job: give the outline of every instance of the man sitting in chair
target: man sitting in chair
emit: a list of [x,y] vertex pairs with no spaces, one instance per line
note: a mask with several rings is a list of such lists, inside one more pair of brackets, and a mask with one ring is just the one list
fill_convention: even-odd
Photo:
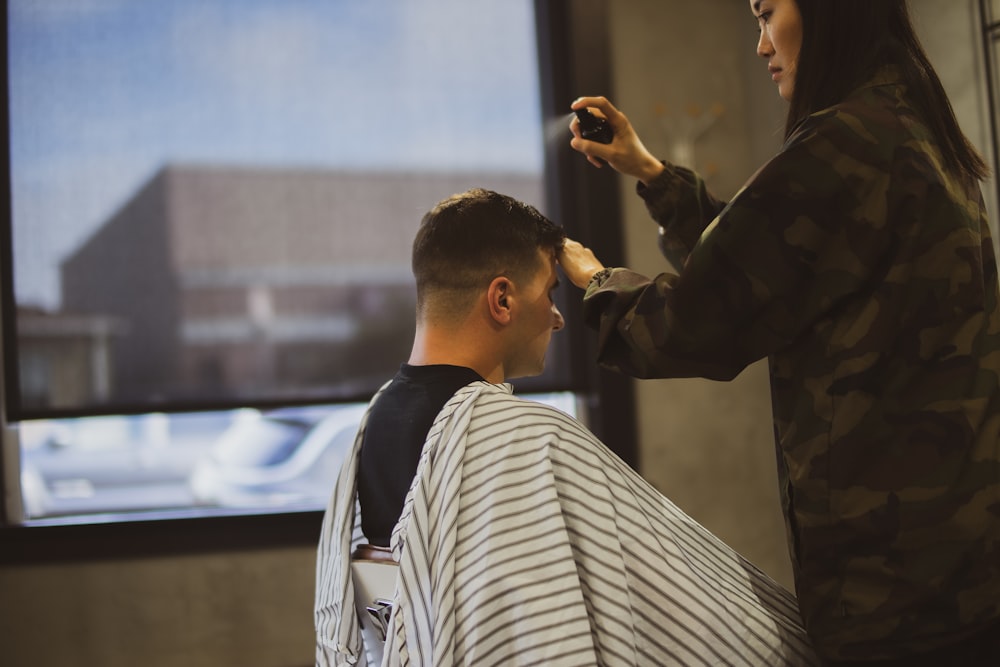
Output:
[[385,664],[409,663],[437,667],[462,664],[623,665],[815,665],[793,596],[673,505],[573,418],[550,406],[515,397],[507,380],[541,373],[551,335],[564,323],[551,297],[558,284],[556,257],[565,233],[530,206],[491,191],[477,189],[448,198],[425,215],[414,242],[412,263],[417,285],[417,328],[410,358],[373,399],[339,477],[323,522],[317,562],[316,620],[318,665],[364,664],[350,565],[352,548],[366,541],[389,548],[399,567],[385,645]]

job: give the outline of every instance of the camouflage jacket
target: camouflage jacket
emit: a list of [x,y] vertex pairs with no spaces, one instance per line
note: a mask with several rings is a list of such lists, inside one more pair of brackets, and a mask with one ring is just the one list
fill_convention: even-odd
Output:
[[661,229],[661,249],[681,270],[649,279],[621,267],[596,276],[585,293],[584,311],[588,324],[598,329],[600,363],[639,378],[702,377],[727,381],[755,360],[768,357],[782,498],[801,612],[819,653],[827,657],[892,657],[962,639],[1000,616],[1000,318],[996,261],[978,183],[960,181],[944,169],[937,147],[905,98],[905,88],[888,70],[839,104],[810,117],[727,204],[713,198],[695,173],[669,164],[665,175],[638,190]]

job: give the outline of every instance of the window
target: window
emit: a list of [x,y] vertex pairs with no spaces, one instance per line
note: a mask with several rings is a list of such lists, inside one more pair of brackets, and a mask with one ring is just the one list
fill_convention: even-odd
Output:
[[155,3],[10,0],[9,7],[9,86],[14,296],[20,383],[7,404],[12,418],[139,412],[169,406],[232,406],[312,397],[341,400],[369,396],[409,349],[413,299],[408,247],[421,214],[442,197],[475,184],[502,190],[543,208],[543,149],[534,29],[530,2],[471,3],[454,0],[395,1],[378,3],[262,0],[173,0]]
[[[83,521],[154,509],[177,517],[236,511],[315,510],[322,507],[344,442],[368,397],[406,357],[412,334],[413,291],[409,274],[409,243],[422,213],[441,197],[477,184],[528,200],[557,220],[615,219],[613,196],[583,212],[579,197],[559,190],[566,168],[544,138],[543,118],[559,115],[585,76],[567,71],[557,84],[553,76],[574,48],[565,36],[561,3],[400,0],[376,3],[316,0],[7,1],[10,207],[3,235],[5,488],[21,501],[7,522],[88,515]],[[572,392],[596,392],[595,371],[580,368],[588,345],[578,333],[557,336],[546,374],[517,387],[575,412]],[[536,26],[553,51],[538,54]]]

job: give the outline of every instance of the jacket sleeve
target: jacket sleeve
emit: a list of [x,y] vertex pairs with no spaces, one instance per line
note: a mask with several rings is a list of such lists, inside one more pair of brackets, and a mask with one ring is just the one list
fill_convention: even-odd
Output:
[[659,247],[664,257],[676,267],[680,267],[697,242],[706,227],[725,208],[725,202],[719,200],[710,194],[703,179],[695,172],[683,167],[664,162],[665,171],[647,185],[638,182],[636,192],[643,200],[652,219],[659,224]]
[[[625,269],[616,269],[589,286],[584,297],[584,317],[599,333],[599,363],[639,378],[699,376],[719,380],[730,380],[749,364],[789,345],[844,301],[867,287],[886,266],[894,236],[886,229],[891,150],[875,140],[848,114],[832,110],[810,118],[776,157],[762,167],[708,225],[688,253],[678,274],[662,273],[651,280]],[[688,207],[671,213],[660,203],[649,208],[665,222],[674,247],[683,249],[686,233],[698,225],[687,219],[711,210],[710,200],[701,195],[686,199]]]

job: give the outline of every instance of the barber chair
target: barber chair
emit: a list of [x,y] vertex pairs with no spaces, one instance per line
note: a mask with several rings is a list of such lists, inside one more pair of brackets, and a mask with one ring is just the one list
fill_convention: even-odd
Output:
[[368,666],[381,664],[389,618],[392,611],[392,601],[399,569],[398,564],[392,559],[391,549],[368,544],[360,544],[351,555],[351,565],[355,596],[355,605],[360,621],[362,637]]

